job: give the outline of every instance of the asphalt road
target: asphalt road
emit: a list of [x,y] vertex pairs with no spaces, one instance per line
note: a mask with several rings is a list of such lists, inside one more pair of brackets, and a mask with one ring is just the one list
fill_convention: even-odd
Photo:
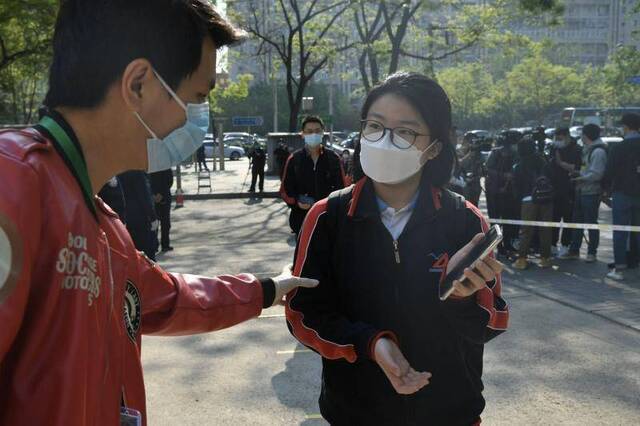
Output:
[[[505,297],[511,305],[510,330],[486,345],[484,377],[487,407],[483,415],[483,425],[627,425],[640,423],[640,329],[635,326],[640,305],[628,302],[640,296],[640,280],[635,278],[626,283],[612,283],[603,279],[604,263],[593,264],[557,262],[554,270],[531,269],[523,272],[507,270],[504,276]],[[262,317],[221,332],[180,338],[143,337],[143,355],[150,425],[324,425],[318,415],[317,400],[319,391],[320,357],[299,345],[289,334],[280,307],[263,311]],[[286,225],[286,207],[277,200],[188,201],[185,208],[173,212],[172,244],[176,250],[160,257],[159,262],[166,270],[210,275],[223,273],[252,272],[259,275],[273,273],[292,260],[294,243]]]

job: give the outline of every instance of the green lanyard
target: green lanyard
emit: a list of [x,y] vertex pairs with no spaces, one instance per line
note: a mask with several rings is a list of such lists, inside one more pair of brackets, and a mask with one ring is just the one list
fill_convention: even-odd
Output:
[[66,132],[56,121],[46,115],[40,120],[39,124],[47,130],[55,139],[63,151],[73,169],[75,175],[78,179],[86,202],[93,214],[97,217],[97,213],[94,201],[94,195],[85,162],[81,154]]

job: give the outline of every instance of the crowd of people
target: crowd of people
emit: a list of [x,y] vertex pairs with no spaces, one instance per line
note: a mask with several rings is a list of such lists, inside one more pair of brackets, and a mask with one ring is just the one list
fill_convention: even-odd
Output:
[[[601,140],[601,128],[594,123],[583,126],[579,140],[570,136],[569,128],[556,128],[553,143],[547,144],[543,127],[527,135],[511,129],[498,135],[495,147],[484,162],[481,149],[488,142],[471,133],[465,134],[458,149],[458,165],[449,185],[451,189],[463,195],[473,204],[478,205],[484,177],[484,189],[489,217],[493,219],[554,222],[555,226],[521,226],[510,224],[504,224],[504,239],[499,248],[499,255],[514,259],[513,266],[517,269],[526,269],[530,264],[528,258],[533,252],[540,255],[539,267],[550,267],[552,255],[564,260],[579,259],[585,231],[578,228],[562,226],[562,223],[585,224],[597,224],[602,202],[612,207],[613,225],[640,225],[640,116],[630,113],[624,115],[619,123],[623,130],[624,138],[622,142],[607,145]],[[622,280],[626,269],[637,267],[640,232],[613,231],[615,263],[609,264],[608,278]],[[600,233],[599,229],[589,229],[585,262],[592,263],[597,260]]]

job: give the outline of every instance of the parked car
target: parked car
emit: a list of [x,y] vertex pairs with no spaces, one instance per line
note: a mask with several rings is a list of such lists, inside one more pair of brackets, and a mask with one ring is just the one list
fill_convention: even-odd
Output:
[[[245,150],[240,146],[239,146],[225,142],[224,145],[224,157],[234,161],[239,159],[245,155]],[[214,158],[214,152],[217,158],[219,151],[219,142],[208,139],[210,140],[205,139],[204,145],[205,153],[205,158]]]
[[582,130],[583,126],[572,126],[574,127],[570,127],[569,132],[570,130],[570,135],[572,138],[580,140],[582,134]]
[[338,131],[334,131],[333,134],[335,140],[335,138],[339,139],[340,142],[345,140],[348,138],[349,134],[348,132]]
[[623,140],[623,138],[618,136],[604,136],[606,137],[601,137],[601,139],[607,146],[611,147],[611,145],[622,142]]
[[528,134],[533,132],[534,128],[532,127],[520,127],[518,128],[512,128],[508,130],[513,131],[517,131],[524,135],[524,134]]
[[223,134],[223,141],[226,141],[232,139],[243,139],[250,140],[252,143],[255,139],[254,135],[245,132],[228,132]]
[[486,130],[471,130],[466,133],[474,134],[473,135],[481,139],[487,139],[491,137],[492,136],[490,132]]
[[241,147],[244,151],[247,156],[249,155],[253,148],[255,142],[257,142],[264,148],[266,148],[266,143],[262,143],[257,139],[235,138],[228,138],[224,140],[225,145],[231,145]]

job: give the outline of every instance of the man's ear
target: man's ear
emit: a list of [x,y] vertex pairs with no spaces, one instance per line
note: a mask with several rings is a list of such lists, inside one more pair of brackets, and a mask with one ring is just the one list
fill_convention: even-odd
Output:
[[150,93],[149,87],[154,78],[153,69],[148,60],[144,59],[136,59],[127,65],[123,73],[121,81],[121,91],[122,97],[126,105],[133,111],[140,111],[142,104],[143,97]]

